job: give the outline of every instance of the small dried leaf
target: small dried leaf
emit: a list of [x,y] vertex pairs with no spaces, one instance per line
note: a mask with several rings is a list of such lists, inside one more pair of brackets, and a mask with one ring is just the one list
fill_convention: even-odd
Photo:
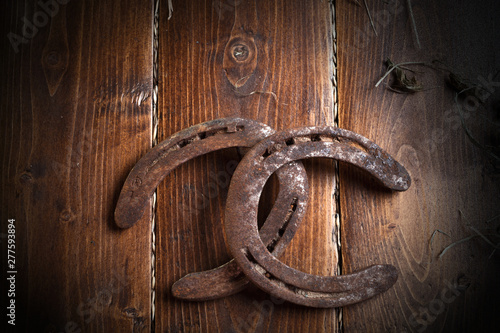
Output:
[[446,81],[455,92],[459,93],[470,90],[472,88],[467,84],[466,84],[464,79],[459,75],[452,72],[449,75],[449,81]]
[[389,69],[394,68],[393,72],[395,77],[395,80],[391,86],[391,90],[400,93],[413,93],[418,92],[423,90],[423,86],[417,81],[415,77],[408,78],[402,68],[396,66],[389,58],[386,62]]

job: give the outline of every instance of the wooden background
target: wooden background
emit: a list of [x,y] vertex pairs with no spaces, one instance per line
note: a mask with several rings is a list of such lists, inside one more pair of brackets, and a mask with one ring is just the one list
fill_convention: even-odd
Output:
[[[495,331],[499,306],[499,255],[479,236],[454,246],[439,259],[438,255],[448,244],[476,234],[472,227],[486,234],[498,233],[498,219],[486,222],[499,214],[499,168],[469,141],[461,126],[452,89],[445,83],[448,72],[427,67],[411,67],[426,90],[413,94],[398,94],[386,88],[392,77],[376,88],[375,84],[385,71],[384,59],[438,63],[474,82],[489,81],[482,103],[465,105],[468,125],[481,143],[499,146],[498,121],[500,51],[497,19],[500,9],[494,0],[472,3],[464,1],[415,1],[412,7],[421,46],[417,45],[406,0],[367,1],[377,34],[373,32],[363,1],[247,1],[243,0],[165,1],[103,1],[59,0],[42,5],[8,0],[2,15],[0,127],[2,135],[1,156],[2,311],[7,303],[7,219],[16,219],[16,327],[18,331],[65,332],[386,332]],[[306,220],[281,260],[308,273],[331,275],[346,273],[376,263],[391,263],[399,269],[399,280],[391,290],[366,302],[341,309],[309,309],[278,301],[254,288],[221,300],[196,303],[175,300],[168,292],[173,282],[187,273],[213,268],[229,260],[223,239],[222,222],[230,164],[241,158],[241,151],[233,149],[197,158],[176,170],[159,186],[156,203],[140,223],[127,231],[114,227],[113,212],[121,186],[133,164],[155,143],[186,127],[215,118],[237,115],[261,121],[277,129],[306,125],[338,125],[374,140],[404,164],[412,176],[413,186],[405,193],[388,193],[355,169],[324,160],[306,161],[311,193]],[[242,64],[233,61],[229,45],[237,38],[255,47],[255,58]],[[156,58],[154,12],[158,13]],[[8,329],[6,317],[2,312],[2,326]]]
[[[438,259],[438,255],[448,244],[475,234],[467,223],[484,233],[493,233],[500,221],[485,222],[499,214],[500,189],[498,163],[495,168],[482,151],[470,143],[460,123],[453,92],[446,83],[449,72],[412,66],[418,73],[408,73],[411,78],[414,74],[427,90],[411,95],[394,93],[382,85],[375,89],[375,84],[386,70],[384,63],[388,57],[395,62],[433,62],[477,83],[480,77],[494,77],[500,68],[500,53],[498,23],[494,21],[500,14],[499,5],[492,1],[472,4],[462,1],[414,1],[413,11],[421,46],[420,50],[413,32],[406,1],[371,2],[370,10],[378,35],[374,34],[365,12],[348,1],[339,1],[337,8],[339,107],[339,125],[373,139],[404,164],[412,177],[412,187],[405,193],[387,193],[368,184],[366,180],[348,168],[340,168],[343,273],[377,262],[391,263],[399,269],[399,279],[395,286],[383,296],[368,302],[344,309],[344,327],[347,332],[367,331],[466,332],[478,331],[489,332],[498,330],[499,288],[496,282],[499,272],[499,253],[490,256],[494,249],[478,237],[455,246]],[[497,83],[485,88],[492,93],[475,107],[469,107],[459,101],[469,115],[467,124],[481,143],[499,146],[498,104],[500,93]],[[436,233],[430,248],[430,241],[434,230],[441,230],[450,236]],[[491,130],[490,121],[496,121],[496,132]],[[463,212],[468,221],[458,211]]]

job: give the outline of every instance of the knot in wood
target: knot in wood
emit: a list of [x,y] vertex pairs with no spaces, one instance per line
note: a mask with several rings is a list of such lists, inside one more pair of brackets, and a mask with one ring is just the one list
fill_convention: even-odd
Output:
[[32,182],[33,180],[33,176],[28,172],[23,172],[19,177],[19,181],[21,185],[26,185]]
[[253,37],[247,36],[239,36],[231,39],[226,46],[224,53],[223,67],[225,75],[229,81],[234,87],[238,88],[246,84],[248,80],[254,73],[257,67],[258,51]]
[[62,211],[59,216],[59,221],[63,223],[67,223],[72,221],[74,219],[74,215],[72,211],[69,209],[65,209],[67,210]]
[[57,66],[61,61],[61,55],[56,51],[50,51],[45,55],[45,59],[44,59],[47,65],[52,66]]
[[244,61],[249,58],[248,57],[250,52],[248,46],[244,44],[238,43],[232,47],[232,55],[236,61]]

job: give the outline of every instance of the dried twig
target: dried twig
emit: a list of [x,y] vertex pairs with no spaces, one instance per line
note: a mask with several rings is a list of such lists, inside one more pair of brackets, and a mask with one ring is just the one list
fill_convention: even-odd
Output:
[[167,20],[170,20],[172,16],[173,11],[173,7],[172,0],[168,0],[168,16]]
[[[253,91],[249,93],[242,93],[237,90],[238,89],[233,89],[233,90],[236,94],[237,95],[241,97],[247,97],[256,94],[270,94],[274,99],[277,104],[278,102],[278,98],[276,94],[274,92],[270,91]],[[254,74],[250,74],[248,75],[243,77],[239,79],[235,82],[235,87],[241,81],[242,81],[248,78]]]
[[413,13],[411,2],[411,0],[407,0],[407,4],[411,21],[412,21],[413,32],[414,32],[418,48],[421,49],[421,46],[417,29],[415,19]]
[[373,20],[369,9],[367,4],[366,0],[362,0],[364,1],[364,5],[368,15],[370,22],[371,25],[374,32],[376,36],[378,36]]
[[467,237],[460,240],[452,243],[445,248],[443,250],[439,255],[438,258],[441,259],[448,250],[455,246],[459,244],[467,241],[473,238],[479,236],[477,235],[474,235]]
[[460,93],[466,93],[470,92],[473,87],[466,83],[464,78],[459,75],[454,73],[450,71],[450,73],[448,76],[449,80],[448,83],[455,92]]
[[451,238],[451,236],[445,232],[439,229],[436,229],[432,234],[430,239],[429,241],[429,245],[431,252],[431,264],[434,257],[432,244],[435,236],[438,232],[439,233],[443,234]]
[[387,71],[382,77],[375,85],[375,87],[378,87],[383,80],[393,71],[397,69],[401,70],[401,66],[410,65],[426,65],[426,63],[424,62],[406,62],[395,64],[394,65],[390,59],[387,60],[388,66],[389,66]]
[[500,214],[499,214],[495,216],[486,221],[485,223],[488,224],[500,217]]
[[[500,162],[500,156],[497,152],[499,147],[482,144],[475,138],[465,121],[466,117],[461,105],[460,105],[458,100],[459,96],[465,95],[467,97],[474,97],[479,103],[484,104],[484,96],[480,95],[481,90],[485,92],[489,93],[486,88],[471,81],[466,79],[450,70],[447,70],[449,73],[447,82],[451,89],[456,92],[454,99],[460,118],[462,127],[466,135],[470,142],[484,152],[488,157],[497,162]],[[487,119],[491,124],[498,126],[497,123]]]
[[[492,247],[496,249],[500,249],[500,247],[489,240],[486,236],[473,226],[471,225],[467,226],[472,230],[479,236],[488,244],[492,246]],[[497,236],[499,235],[493,234],[488,234],[493,236]]]
[[[481,238],[488,244],[493,247],[495,251],[490,255],[490,259],[496,250],[500,249],[500,242],[499,244],[495,244],[489,239],[486,236],[500,237],[499,233],[485,234],[481,232],[476,228],[470,224],[467,218],[464,213],[460,210],[459,211],[460,215],[464,218],[467,223],[467,226],[477,234],[473,235],[472,235],[468,237],[464,238],[452,243],[443,249],[443,251],[439,254],[438,258],[442,258],[443,255],[450,249],[455,246],[459,244],[470,240],[476,237],[480,237]],[[493,219],[497,217],[496,215]],[[491,221],[491,218],[490,220],[487,221]]]
[[[416,93],[414,92],[422,91],[423,89],[422,85],[418,83],[415,77],[411,78],[412,79],[407,78],[405,74],[401,68],[396,68],[394,72],[395,74],[396,80],[393,85],[393,89],[397,92]],[[394,65],[390,59],[388,58],[387,63],[389,67],[394,67]]]
[[236,90],[234,90],[237,95],[243,97],[247,97],[256,94],[271,94],[277,104],[278,100],[277,96],[274,92],[270,91],[253,91],[247,94],[245,94],[241,93]]
[[460,118],[462,127],[463,128],[465,133],[471,142],[473,144],[484,152],[491,158],[497,161],[498,162],[500,162],[500,156],[499,156],[478,141],[472,134],[465,121],[465,117],[462,109],[458,102],[458,97],[459,95],[475,88],[476,87],[470,87],[460,92],[456,93],[455,98],[455,103],[456,103]]

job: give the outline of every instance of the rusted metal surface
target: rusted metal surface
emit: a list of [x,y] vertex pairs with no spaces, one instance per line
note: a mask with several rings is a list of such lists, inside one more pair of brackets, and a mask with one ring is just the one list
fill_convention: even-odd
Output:
[[[170,172],[183,163],[198,156],[224,148],[237,147],[251,147],[274,132],[269,126],[255,121],[237,118],[225,118],[199,124],[178,132],[159,144],[144,156],[134,167],[125,181],[115,211],[115,219],[118,226],[128,228],[134,225],[142,216],[156,187]],[[290,242],[298,227],[306,208],[308,186],[305,171],[301,162],[292,162],[277,171],[280,188],[276,201],[260,232],[263,241],[274,248],[273,255],[279,256]],[[206,272],[190,274],[173,285],[172,294],[178,298],[194,300],[208,300],[230,295],[242,290],[248,282],[234,261],[232,261],[216,269]],[[275,237],[286,230],[286,237]]]
[[[280,189],[276,200],[271,211],[259,232],[259,236],[263,243],[272,249],[271,254],[275,257],[279,257],[293,238],[305,213],[306,209],[308,190],[307,176],[301,163],[292,162],[279,169],[277,173]],[[235,261],[231,261],[213,270],[189,274],[176,282],[172,287],[172,294],[178,298],[190,300],[208,300],[231,295],[241,290],[249,283]]]
[[[410,186],[410,176],[404,168],[387,153],[374,143],[359,135],[346,130],[330,127],[305,127],[277,133],[263,140],[248,152],[238,166],[232,178],[226,205],[225,228],[226,239],[229,250],[244,273],[252,282],[265,291],[275,296],[298,304],[315,307],[337,307],[356,303],[374,296],[390,288],[397,279],[397,271],[392,265],[375,265],[349,275],[330,277],[310,275],[288,267],[273,256],[273,246],[263,243],[259,235],[257,223],[257,214],[259,199],[265,183],[273,173],[287,163],[306,158],[321,157],[332,158],[352,164],[370,173],[385,186],[393,190],[404,191]],[[288,230],[283,230],[283,238],[287,238]],[[295,174],[293,178],[300,179],[301,175]]]
[[157,186],[171,171],[187,161],[210,152],[231,147],[251,147],[261,140],[274,132],[269,126],[255,121],[237,118],[226,118],[205,122],[185,129],[174,134],[156,146],[140,159],[129,174],[122,188],[115,211],[115,223],[122,228],[130,228],[142,217]]
[[[367,299],[385,291],[397,281],[397,271],[392,265],[374,265],[353,274],[329,277],[312,275],[290,268],[277,259],[295,235],[306,209],[308,191],[307,176],[300,159],[319,157],[332,158],[352,164],[368,172],[391,190],[405,191],[410,185],[410,177],[404,168],[387,153],[374,143],[356,133],[333,127],[305,127],[276,133],[266,125],[254,121],[236,118],[226,118],[200,124],[176,133],[153,149],[138,162],[129,175],[122,189],[115,213],[116,223],[123,228],[131,227],[141,218],[156,187],[174,168],[193,158],[220,149],[232,147],[246,147],[251,148],[237,168],[232,178],[226,203],[225,232],[228,248],[235,259],[213,270],[189,274],[175,283],[172,288],[172,294],[178,298],[192,300],[208,300],[230,295],[242,290],[251,281],[262,289],[275,296],[298,304],[315,307],[335,307],[348,305]],[[273,207],[260,231],[257,225],[257,213],[260,197],[265,184],[275,171],[281,188]]]

